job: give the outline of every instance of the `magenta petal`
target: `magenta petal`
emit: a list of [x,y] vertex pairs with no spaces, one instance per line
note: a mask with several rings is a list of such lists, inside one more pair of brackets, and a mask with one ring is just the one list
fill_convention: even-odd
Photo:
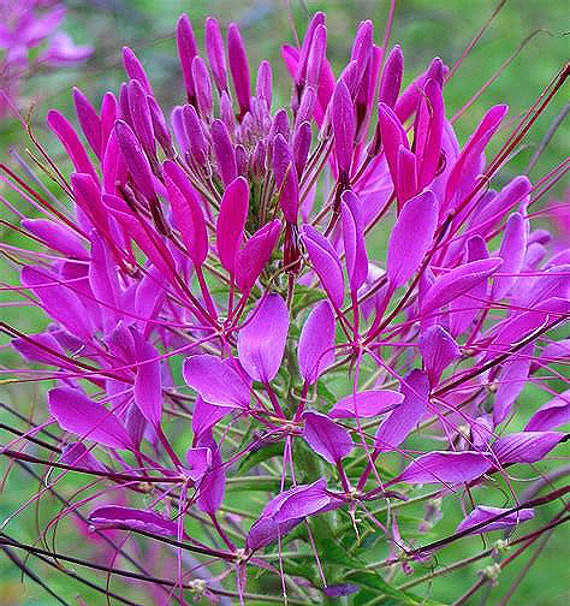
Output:
[[437,279],[433,286],[427,292],[421,304],[422,314],[427,315],[431,312],[441,308],[463,294],[467,292],[486,279],[500,268],[502,264],[502,259],[487,259],[468,263],[450,271]]
[[227,37],[229,64],[237,99],[240,107],[241,113],[244,114],[250,109],[250,99],[251,89],[249,68],[246,50],[238,27],[235,23],[231,23],[228,27]]
[[73,98],[77,116],[84,134],[91,148],[98,158],[101,159],[103,150],[102,145],[101,119],[92,105],[87,98],[79,89],[74,87],[73,92]]
[[178,21],[176,31],[176,38],[181,67],[188,100],[192,102],[195,96],[195,90],[191,67],[193,59],[197,54],[197,49],[196,42],[190,20],[186,14],[182,14]]
[[341,307],[344,300],[344,278],[339,256],[328,240],[309,224],[302,227],[302,238],[309,255],[313,268],[319,277],[333,304],[337,307]]
[[231,408],[243,408],[249,405],[250,398],[249,387],[235,370],[215,356],[211,355],[197,355],[186,359],[183,369],[183,375],[187,385],[199,393],[205,401],[218,406],[223,406]]
[[137,363],[137,372],[134,385],[134,392],[135,402],[141,413],[147,421],[156,427],[160,425],[162,410],[162,391],[160,365],[157,352],[151,344],[145,341],[139,333],[133,330],[135,352]]
[[[522,509],[505,515],[499,519],[474,530],[471,534],[480,534],[491,531],[505,529],[509,529],[516,526],[520,523],[534,518],[534,509]],[[499,515],[509,511],[509,509],[485,506],[477,506],[468,516],[463,519],[456,529],[457,533],[464,532],[473,527],[493,519]]]
[[349,276],[351,292],[355,293],[366,280],[368,275],[368,261],[362,222],[361,217],[361,203],[357,196],[351,191],[347,190],[342,194],[341,203],[341,212],[343,224],[343,234],[347,271]]
[[514,343],[516,343],[530,334],[550,319],[558,317],[562,315],[570,313],[570,303],[568,300],[556,298],[550,298],[535,305],[535,309],[525,312],[515,313],[497,326],[496,333],[488,347],[487,351],[482,361],[486,361],[510,349]]
[[388,245],[386,264],[387,273],[393,287],[397,288],[404,284],[416,271],[431,245],[437,224],[438,208],[436,199],[433,193],[427,190],[406,202],[393,228]]
[[147,94],[152,95],[152,89],[146,73],[140,61],[130,47],[123,47],[123,63],[126,72],[130,80],[138,80],[142,85]]
[[246,242],[241,250],[237,253],[235,267],[235,277],[238,287],[244,292],[248,292],[256,281],[270,259],[281,232],[281,222],[275,218],[275,220],[263,226],[250,238]]
[[279,201],[280,208],[282,209],[285,220],[291,224],[295,225],[297,222],[299,203],[299,186],[297,174],[293,163],[290,163],[287,168],[285,175],[284,182],[280,190]]
[[319,454],[330,463],[335,464],[339,462],[352,451],[354,444],[349,432],[324,415],[316,412],[304,412],[303,419],[305,423],[303,433],[303,437],[312,449]]
[[271,65],[269,61],[263,60],[260,64],[258,69],[256,83],[256,93],[257,99],[265,104],[267,111],[270,111],[272,102],[273,92],[273,78]]
[[215,514],[222,504],[225,496],[225,487],[226,481],[225,470],[218,446],[210,432],[205,432],[196,443],[198,447],[205,447],[209,449],[211,453],[211,464],[210,468],[200,481],[197,500],[196,502],[199,509],[211,515]]
[[174,261],[170,253],[162,240],[154,230],[147,224],[142,216],[133,214],[123,200],[116,196],[104,194],[103,199],[106,206],[112,210],[114,216],[123,229],[125,233],[132,237],[151,262],[166,276],[172,277],[174,272]]
[[536,431],[530,432],[526,431],[508,435],[495,441],[492,446],[493,453],[501,465],[505,465],[517,463],[534,463],[539,461],[545,457],[557,444],[567,438],[566,434],[560,432],[544,431]]
[[349,395],[337,402],[329,412],[328,416],[332,418],[368,418],[381,415],[392,410],[403,402],[404,394],[389,390],[371,390]]
[[116,416],[102,405],[90,399],[81,392],[70,388],[59,387],[48,391],[48,404],[50,412],[61,427],[65,430],[108,447],[120,449],[132,449],[132,442],[124,426]]
[[426,374],[418,370],[413,370],[407,375],[402,383],[403,402],[394,410],[388,416],[378,428],[375,439],[375,447],[381,450],[394,450],[403,442],[418,423],[425,412],[427,407],[429,388],[429,384]]
[[552,429],[564,424],[570,423],[570,390],[567,390],[541,406],[531,418],[525,428],[525,432],[536,431],[542,431]]
[[227,126],[221,120],[217,119],[212,122],[211,130],[212,140],[218,168],[224,186],[228,187],[235,180],[238,175],[235,149],[230,138]]
[[59,343],[49,332],[41,333],[27,335],[27,338],[17,338],[11,341],[11,344],[18,353],[28,361],[69,369],[75,369],[75,365],[70,362],[66,361],[66,356],[64,351]]
[[136,136],[128,124],[122,120],[118,120],[115,124],[115,132],[121,151],[123,157],[133,180],[147,200],[153,200],[156,196],[154,188],[154,182],[150,164]]
[[502,242],[498,255],[503,261],[500,274],[508,274],[510,275],[497,275],[493,283],[492,294],[493,299],[497,300],[507,295],[517,279],[517,275],[520,271],[522,267],[526,250],[527,242],[527,235],[528,227],[527,222],[520,213],[515,213],[508,218],[506,224]]
[[73,442],[65,445],[62,449],[61,457],[60,459],[62,463],[76,468],[87,469],[92,471],[105,473],[107,471],[104,465],[99,462],[88,448],[81,442]]
[[57,136],[64,147],[72,162],[77,172],[89,174],[93,178],[95,182],[98,182],[98,176],[89,157],[74,128],[64,116],[59,112],[55,110],[50,110],[47,115],[47,122],[50,128]]
[[98,507],[89,514],[88,519],[90,523],[96,526],[115,527],[119,527],[127,529],[138,530],[166,537],[176,537],[178,533],[178,523],[152,511],[142,510],[115,505]]
[[514,402],[525,386],[528,378],[533,350],[532,345],[524,347],[520,352],[521,356],[513,356],[504,363],[498,375],[497,383],[498,387],[495,396],[495,400],[493,408],[493,421],[496,426],[507,417]]
[[[204,217],[198,195],[179,167],[174,162],[168,161],[164,165],[166,176],[166,186],[171,205],[174,224],[179,230],[189,255],[195,266],[201,266],[207,257],[208,249],[208,237]],[[184,189],[178,188],[178,183],[183,181]]]
[[345,82],[341,78],[336,85],[332,100],[332,124],[338,168],[341,175],[348,175],[351,166],[355,135],[356,133],[356,121],[354,104],[349,91]]
[[415,152],[421,163],[421,167],[418,171],[418,184],[420,189],[429,185],[437,174],[441,161],[442,143],[445,115],[444,103],[442,93],[442,84],[433,79],[429,79],[426,84],[419,111],[420,115],[416,122],[417,127]]
[[240,247],[248,214],[249,204],[249,187],[247,182],[243,177],[239,177],[230,184],[223,195],[216,227],[216,242],[221,263],[230,273],[234,273],[236,255]]
[[306,121],[303,121],[296,130],[293,136],[293,140],[292,144],[293,148],[293,156],[296,170],[299,177],[301,176],[306,165],[310,149],[312,137],[312,132],[310,123]]
[[460,356],[460,349],[456,342],[442,326],[434,325],[425,330],[421,336],[419,344],[424,364],[426,370],[432,386],[437,385],[444,369],[448,367],[452,362]]
[[[205,136],[203,124],[195,109],[192,105],[187,105],[182,108],[182,114],[183,132],[179,135],[183,140],[184,143],[188,142],[191,154],[199,165],[203,165],[207,162],[208,146]],[[178,122],[180,113],[177,115],[173,114],[173,120],[180,126]],[[182,170],[176,163],[174,165],[182,172]],[[183,144],[183,148],[187,147]]]
[[247,547],[252,550],[258,549],[278,540],[280,536],[285,535],[308,516],[313,515],[327,507],[331,501],[331,497],[326,493],[326,480],[321,479],[309,485],[299,485],[282,493],[270,501],[263,510],[261,515],[251,526],[247,539]]
[[497,130],[508,111],[508,107],[504,105],[497,105],[489,110],[483,118],[477,128],[468,141],[457,160],[452,170],[447,183],[445,197],[446,203],[459,188],[467,165],[474,161],[483,151]]
[[64,283],[66,279],[62,279],[48,270],[27,266],[21,270],[21,280],[23,285],[31,288],[50,317],[59,322],[72,334],[89,341],[93,331],[93,326],[87,314],[86,309],[77,293]]
[[189,448],[186,454],[186,465],[184,469],[185,474],[191,479],[196,482],[200,480],[206,473],[212,462],[212,454],[210,448],[205,447]]
[[380,86],[379,101],[387,105],[388,107],[393,108],[398,97],[402,80],[404,65],[404,57],[400,46],[396,45],[389,54],[382,74]]
[[279,294],[269,294],[261,300],[248,316],[238,335],[237,349],[240,363],[252,379],[266,383],[270,382],[275,376],[279,370],[284,353],[289,325],[289,310]]
[[205,119],[209,119],[212,113],[213,105],[212,90],[210,78],[205,61],[197,55],[192,62],[192,71],[195,88],[196,99],[200,114]]
[[194,434],[194,444],[198,443],[201,437],[205,434],[220,420],[225,416],[231,413],[231,409],[225,406],[218,406],[208,403],[199,396],[196,399],[192,416],[192,430]]
[[492,468],[490,460],[482,454],[470,451],[458,452],[445,452],[431,452],[412,461],[399,477],[393,480],[392,483],[403,482],[410,484],[428,484],[437,483],[450,484],[468,482],[475,480]]
[[88,257],[81,240],[76,233],[64,225],[53,221],[42,219],[23,219],[22,226],[51,248],[62,253],[67,256],[84,260]]
[[324,57],[325,59],[327,40],[327,27],[321,24],[315,28],[307,60],[307,67],[306,80],[307,86],[315,90],[318,88],[318,85]]
[[128,85],[128,93],[129,107],[132,127],[142,145],[143,149],[150,156],[155,154],[155,138],[153,125],[147,98],[147,94],[139,80],[131,80]]
[[398,155],[400,146],[409,149],[406,133],[400,121],[392,109],[380,101],[378,108],[380,135],[381,133],[382,144],[394,186],[398,183]]
[[218,21],[212,17],[208,17],[205,26],[205,46],[212,73],[217,87],[220,93],[227,88],[227,75],[224,44]]
[[397,180],[396,185],[397,197],[400,208],[410,199],[418,193],[418,159],[414,153],[402,145],[398,147],[396,162],[397,166]]
[[313,309],[303,327],[298,346],[298,361],[302,377],[310,384],[314,383],[325,369],[334,362],[335,319],[333,309],[328,301],[323,301]]
[[100,308],[104,319],[104,330],[110,332],[115,326],[119,317],[120,309],[120,287],[116,268],[109,250],[94,230],[91,235],[92,247],[92,258],[89,267],[89,283],[92,291],[97,300],[101,302]]

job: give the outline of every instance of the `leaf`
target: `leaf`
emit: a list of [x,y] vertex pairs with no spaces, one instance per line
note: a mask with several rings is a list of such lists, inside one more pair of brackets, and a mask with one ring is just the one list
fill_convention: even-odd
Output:
[[[359,570],[346,575],[346,580],[357,584],[369,594],[376,596],[386,596],[386,600],[378,602],[375,599],[374,602],[386,606],[414,606],[418,605],[431,606],[436,606],[437,602],[427,600],[399,590],[386,582],[377,573]],[[363,605],[370,602],[358,602]]]
[[257,449],[249,453],[240,463],[238,467],[238,472],[245,473],[255,466],[265,461],[277,456],[283,456],[284,448],[284,444],[280,442],[270,444]]
[[323,563],[338,565],[355,569],[362,568],[365,564],[361,559],[352,556],[340,543],[331,525],[325,516],[318,516],[311,518],[310,523],[311,530],[316,544],[319,555]]

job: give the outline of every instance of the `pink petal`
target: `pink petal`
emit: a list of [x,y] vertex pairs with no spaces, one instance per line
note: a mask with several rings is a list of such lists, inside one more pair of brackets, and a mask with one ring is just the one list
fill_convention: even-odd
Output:
[[302,227],[302,238],[309,255],[313,268],[319,277],[333,304],[337,307],[341,307],[344,300],[344,278],[339,256],[328,240],[309,224]]
[[128,529],[139,530],[153,534],[168,537],[176,537],[178,533],[178,523],[167,518],[153,511],[142,510],[115,505],[100,507],[92,511],[88,517],[90,523],[96,526],[115,527],[120,527]]
[[60,426],[65,430],[108,447],[120,449],[132,449],[132,442],[124,426],[116,416],[102,405],[90,399],[81,392],[74,389],[60,387],[48,391],[48,404],[51,415],[55,418]]
[[544,431],[532,432],[525,431],[508,435],[495,441],[492,446],[493,453],[502,465],[518,463],[534,463],[543,459],[558,443],[567,439],[567,435],[559,432]]
[[[195,266],[199,267],[204,263],[208,252],[208,237],[203,213],[198,195],[178,165],[168,160],[164,165],[166,176],[166,185],[173,215],[173,223],[179,230],[189,255]],[[180,183],[184,188],[179,187]]]
[[199,393],[205,401],[218,406],[224,406],[230,408],[243,408],[249,405],[250,397],[249,388],[239,374],[230,366],[225,364],[214,355],[196,355],[186,359],[183,368],[183,375],[187,385]]
[[426,315],[435,310],[440,309],[458,297],[466,293],[485,280],[491,275],[500,269],[502,263],[502,259],[488,259],[468,263],[450,271],[437,279],[433,286],[429,289],[422,301],[421,306],[422,314]]
[[378,428],[375,439],[375,448],[386,451],[394,450],[403,442],[418,423],[426,411],[429,391],[429,383],[426,375],[422,371],[414,370],[407,375],[402,383],[403,402],[394,410],[387,417]]
[[368,273],[368,262],[363,229],[361,218],[361,202],[352,191],[347,190],[342,194],[341,203],[341,210],[343,225],[343,235],[346,258],[347,271],[349,276],[351,292],[355,293],[366,280]]
[[[506,514],[496,521],[487,523],[481,527],[473,530],[471,534],[479,534],[496,530],[509,529],[515,527],[520,523],[534,518],[534,509],[520,509],[518,511]],[[456,529],[456,532],[463,532],[473,527],[491,520],[504,513],[509,511],[509,509],[485,506],[477,506],[468,516],[463,519]]]
[[487,472],[491,468],[491,464],[487,457],[479,453],[470,451],[458,452],[431,452],[412,461],[399,477],[390,483],[403,482],[410,484],[427,484],[440,483],[449,484],[471,482]]
[[269,294],[261,300],[248,316],[243,327],[239,332],[237,345],[239,360],[246,372],[255,380],[267,383],[273,379],[279,370],[284,353],[289,325],[289,310],[279,294]]
[[510,275],[500,275],[496,276],[492,287],[491,296],[496,300],[500,299],[506,295],[517,280],[517,275],[521,270],[523,263],[527,245],[527,235],[528,227],[527,222],[520,213],[515,213],[508,218],[506,225],[502,242],[498,255],[503,261],[500,274],[512,274]]
[[238,177],[227,188],[222,199],[216,227],[216,242],[221,263],[230,273],[234,273],[236,254],[240,247],[249,210],[249,187],[247,181],[242,177]]
[[428,189],[405,203],[393,229],[389,240],[386,261],[387,274],[393,287],[397,288],[404,284],[416,271],[431,245],[437,224],[437,217],[438,211],[437,202],[433,193]]
[[455,341],[444,328],[439,325],[434,325],[425,330],[421,335],[419,344],[420,350],[429,379],[432,386],[437,385],[442,373],[454,360],[460,356],[460,349]]
[[237,285],[244,293],[249,291],[263,270],[270,259],[280,234],[281,228],[281,222],[277,219],[260,228],[251,238],[249,238],[241,250],[237,253],[235,267],[235,276]]
[[335,464],[350,453],[355,445],[347,430],[339,426],[325,415],[315,412],[304,412],[303,419],[305,423],[303,433],[303,437],[312,449],[330,463]]
[[303,327],[299,341],[297,353],[301,376],[310,384],[314,383],[325,369],[334,362],[335,318],[330,303],[323,301],[312,310]]
[[542,431],[556,428],[558,426],[570,423],[570,390],[566,390],[548,402],[542,405],[531,418],[525,428],[525,432],[536,431]]
[[337,402],[329,412],[328,416],[332,418],[368,418],[380,415],[390,411],[402,403],[405,396],[401,393],[389,390],[371,390],[349,395]]

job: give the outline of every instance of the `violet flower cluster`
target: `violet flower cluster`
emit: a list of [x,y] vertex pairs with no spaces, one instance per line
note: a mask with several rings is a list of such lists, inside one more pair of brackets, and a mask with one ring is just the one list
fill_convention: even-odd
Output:
[[4,117],[10,107],[15,108],[23,80],[29,77],[41,66],[58,67],[82,62],[91,56],[92,48],[88,46],[76,46],[68,35],[60,30],[66,11],[62,3],[51,0],[0,0],[0,118]]
[[[274,108],[272,66],[265,60],[252,70],[238,25],[230,24],[225,35],[214,17],[206,20],[204,48],[200,50],[187,16],[179,18],[176,35],[184,93],[178,106],[165,114],[143,66],[131,48],[122,50],[126,79],[117,95],[107,92],[98,108],[75,88],[76,125],[55,109],[46,121],[70,159],[73,172],[44,158],[63,195],[55,201],[5,167],[4,179],[27,205],[25,212],[10,205],[31,248],[10,250],[21,265],[21,295],[51,320],[43,332],[29,335],[5,324],[15,350],[36,369],[19,369],[19,376],[50,381],[45,420],[4,447],[3,454],[18,461],[49,466],[49,487],[77,471],[84,487],[51,524],[73,519],[95,540],[114,580],[150,588],[153,604],[190,603],[193,594],[215,603],[314,603],[350,594],[361,605],[388,594],[406,604],[428,603],[383,581],[381,570],[410,572],[452,540],[499,529],[510,534],[531,520],[544,499],[524,500],[511,486],[511,466],[532,469],[564,441],[570,406],[570,392],[557,393],[557,363],[568,359],[569,341],[560,339],[569,308],[570,249],[532,225],[533,205],[561,173],[554,171],[534,185],[522,174],[496,191],[491,182],[567,75],[563,71],[526,115],[509,124],[506,105],[491,107],[465,143],[459,143],[445,109],[445,85],[453,73],[438,57],[404,89],[403,49],[376,43],[372,21],[359,24],[348,63],[337,76],[328,62],[326,17],[318,12],[311,20],[300,48],[284,45],[282,55],[293,85],[289,107]],[[463,499],[464,518],[454,536],[431,543],[400,531],[399,514],[411,500]],[[518,397],[530,383],[549,395],[528,414],[519,412]],[[380,563],[372,569],[362,557],[371,534]],[[267,577],[265,598],[248,594],[248,581]],[[506,487],[497,501],[481,500],[481,485]],[[502,137],[498,152],[491,157],[487,146]],[[428,511],[422,525],[431,526],[439,516]],[[119,591],[114,600],[133,604]]]

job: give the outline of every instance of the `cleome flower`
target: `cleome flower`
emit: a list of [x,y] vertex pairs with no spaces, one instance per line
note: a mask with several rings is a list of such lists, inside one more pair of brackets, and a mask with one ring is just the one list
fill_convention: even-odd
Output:
[[[234,597],[248,604],[251,577],[267,577],[267,592],[287,593],[291,578],[316,604],[331,596],[359,594],[364,603],[390,588],[377,571],[406,560],[405,570],[463,536],[530,523],[536,507],[565,494],[561,488],[539,498],[523,498],[509,474],[512,465],[531,468],[565,441],[570,402],[555,364],[568,356],[559,331],[570,310],[570,253],[532,223],[535,186],[522,174],[496,191],[494,179],[543,107],[540,103],[525,117],[508,124],[506,105],[490,107],[466,142],[459,143],[445,108],[445,86],[454,73],[438,57],[403,90],[404,54],[399,46],[378,45],[372,21],[360,23],[346,67],[337,75],[328,61],[326,15],[316,13],[299,48],[285,45],[281,53],[292,82],[289,106],[275,107],[272,66],[266,61],[252,67],[238,26],[230,23],[224,35],[216,18],[207,19],[202,51],[187,16],[179,18],[176,33],[181,75],[180,106],[163,110],[141,62],[130,48],[122,49],[126,81],[96,108],[79,89],[74,89],[75,119],[50,110],[46,122],[69,158],[71,172],[64,163],[50,170],[62,190],[56,202],[3,165],[3,181],[22,199],[23,209],[10,205],[14,229],[26,236],[29,247],[10,247],[10,257],[20,270],[19,296],[42,310],[50,324],[34,335],[3,323],[15,349],[30,367],[17,370],[19,378],[51,380],[42,422],[2,449],[5,456],[49,466],[51,487],[76,470],[86,485],[97,479],[97,491],[66,505],[62,518],[84,510],[91,531],[107,537],[110,553],[130,558],[139,571],[136,584],[150,585],[164,603],[186,603],[196,592],[215,604]],[[398,511],[426,495],[436,499],[470,495],[455,535],[430,543],[399,532]],[[518,397],[529,383],[550,396],[531,413],[518,409]],[[373,535],[384,563],[373,569],[353,538]],[[507,487],[509,497],[487,501],[481,485]],[[38,440],[49,423],[59,427],[54,446]],[[161,565],[141,561],[140,541]],[[413,604],[423,599],[394,588],[389,591]],[[568,74],[562,72],[548,89],[553,95]],[[501,139],[498,152],[493,156],[488,145]],[[246,500],[236,496],[241,486],[249,490]],[[371,501],[382,501],[383,509],[371,510]],[[295,554],[310,563],[295,565]]]

